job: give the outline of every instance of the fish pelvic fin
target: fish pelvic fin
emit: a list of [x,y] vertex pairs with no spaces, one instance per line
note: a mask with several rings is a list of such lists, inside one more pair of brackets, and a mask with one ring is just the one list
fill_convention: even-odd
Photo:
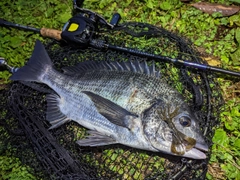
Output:
[[53,129],[58,127],[67,122],[71,120],[70,119],[60,111],[59,104],[60,106],[61,101],[60,97],[56,94],[49,94],[46,96],[47,102],[47,109],[46,118],[52,126],[48,129]]
[[106,145],[115,144],[117,143],[115,139],[114,139],[110,136],[105,135],[99,132],[93,130],[90,130],[86,132],[89,134],[85,139],[77,140],[79,141],[75,142],[81,146],[102,146]]
[[47,53],[42,43],[38,40],[37,40],[31,57],[27,64],[19,69],[10,77],[11,80],[18,81],[27,81],[42,82],[42,76],[47,73],[48,69],[52,67],[52,63],[50,58]]

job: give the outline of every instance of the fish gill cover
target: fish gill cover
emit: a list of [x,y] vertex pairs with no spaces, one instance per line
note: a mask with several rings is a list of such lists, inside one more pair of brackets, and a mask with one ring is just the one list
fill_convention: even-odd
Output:
[[[47,129],[51,126],[46,120],[46,111],[47,107],[46,96],[51,90],[45,86],[37,83],[24,85],[18,82],[13,82],[8,90],[2,90],[2,95],[0,101],[0,106],[3,111],[1,114],[1,119],[6,119],[4,126],[10,133],[10,136],[3,142],[12,144],[17,149],[15,152],[22,162],[33,168],[33,173],[37,178],[48,179],[204,179],[207,171],[207,167],[211,152],[207,152],[207,159],[197,160],[163,154],[158,152],[152,152],[136,149],[121,145],[112,145],[96,147],[82,147],[77,145],[76,141],[88,135],[86,129],[74,122],[70,122],[52,130]],[[210,72],[203,72],[201,71],[163,62],[157,61],[156,66],[159,70],[162,78],[171,86],[183,95],[191,109],[199,120],[201,130],[205,137],[205,140],[210,147],[213,134],[213,127],[218,124],[220,108],[223,103],[218,84],[215,80],[214,75]],[[129,22],[123,24],[117,31],[105,32],[104,37],[109,43],[120,46],[134,48],[153,53],[186,60],[199,63],[205,63],[199,58],[199,54],[194,50],[189,42],[180,37],[161,28],[142,23]],[[152,60],[137,56],[112,50],[100,51],[92,48],[78,49],[66,45],[62,46],[53,40],[45,45],[47,51],[54,65],[60,71],[62,67],[73,66],[80,62],[89,60],[98,61],[122,61],[133,60],[142,61],[147,60],[151,66]]]

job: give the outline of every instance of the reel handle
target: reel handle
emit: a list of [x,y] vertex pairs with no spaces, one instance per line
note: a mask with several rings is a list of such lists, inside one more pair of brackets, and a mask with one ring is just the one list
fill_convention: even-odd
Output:
[[58,40],[59,42],[62,38],[61,35],[62,31],[54,29],[46,28],[41,28],[40,30],[40,34],[44,37],[52,38]]

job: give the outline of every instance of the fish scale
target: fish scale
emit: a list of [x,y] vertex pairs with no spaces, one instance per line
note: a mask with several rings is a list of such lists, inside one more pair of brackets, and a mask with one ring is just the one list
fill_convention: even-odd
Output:
[[[158,79],[156,78],[150,78],[146,80],[146,77],[141,78],[141,74],[137,73],[127,72],[116,72],[112,71],[108,72],[107,70],[103,71],[95,71],[97,70],[88,72],[83,76],[76,80],[83,86],[83,90],[91,91],[100,95],[135,113],[141,112],[152,104],[151,100],[157,98],[167,91],[171,93],[171,89],[165,85],[161,87],[163,83]],[[80,89],[80,84],[78,85],[74,82],[72,82],[76,88],[76,89]],[[158,92],[158,89],[163,90],[163,92]],[[135,78],[137,81],[133,83]],[[80,83],[79,80],[83,80]],[[132,95],[135,94],[135,96]],[[131,99],[131,101],[128,100]]]
[[32,81],[47,84],[54,92],[46,95],[47,105],[46,119],[52,125],[50,129],[58,127],[67,122],[72,120],[89,129],[89,134],[86,138],[76,141],[81,146],[99,146],[120,143],[132,147],[152,151],[162,152],[170,154],[198,159],[205,159],[206,155],[200,150],[207,151],[208,148],[201,134],[197,120],[193,113],[185,102],[183,96],[161,79],[159,77],[159,72],[155,70],[154,62],[150,68],[145,61],[141,63],[136,61],[120,62],[103,62],[86,61],[74,66],[63,68],[64,74],[54,69],[52,62],[40,41],[37,40],[32,56],[27,64],[12,75],[11,80],[28,81]]

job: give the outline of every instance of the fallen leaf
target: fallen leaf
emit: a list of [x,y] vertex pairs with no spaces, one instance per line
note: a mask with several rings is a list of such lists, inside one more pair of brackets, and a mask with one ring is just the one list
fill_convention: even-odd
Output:
[[207,61],[208,64],[212,66],[217,66],[221,64],[220,60],[216,59],[218,58],[210,57],[204,57],[201,59],[205,59],[203,60]]
[[238,82],[233,84],[228,87],[227,87],[226,91],[228,92],[226,95],[226,100],[236,98],[240,96],[240,81]]
[[226,179],[224,170],[222,170],[218,163],[210,163],[212,164],[208,164],[208,170],[209,174],[213,175],[211,176],[214,177],[216,179]]
[[214,12],[219,12],[224,16],[230,16],[236,13],[240,10],[240,7],[238,6],[230,6],[224,5],[213,3],[202,2],[198,2],[198,3],[189,4],[192,6],[206,13],[211,14],[216,13]]

